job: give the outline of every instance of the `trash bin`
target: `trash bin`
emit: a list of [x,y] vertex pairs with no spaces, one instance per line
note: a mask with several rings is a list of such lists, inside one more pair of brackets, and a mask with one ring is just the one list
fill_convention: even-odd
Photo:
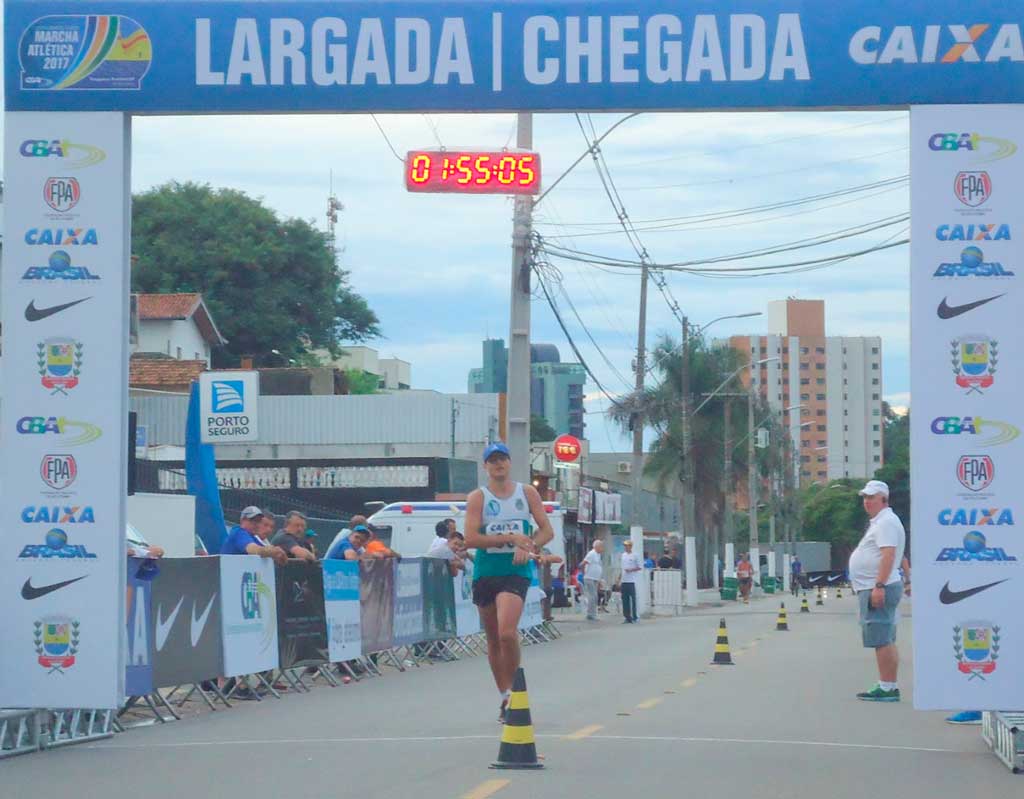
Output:
[[720,596],[722,600],[736,600],[738,596],[738,578],[726,576],[723,580],[723,584],[720,590]]
[[776,577],[764,577],[762,580],[762,588],[765,594],[772,594],[776,593]]

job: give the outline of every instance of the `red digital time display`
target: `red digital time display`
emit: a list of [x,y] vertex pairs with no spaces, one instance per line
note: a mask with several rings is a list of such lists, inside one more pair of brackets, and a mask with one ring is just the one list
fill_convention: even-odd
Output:
[[518,151],[500,151],[496,152],[440,150],[421,150],[408,152],[405,162],[405,183],[408,191],[422,193],[509,194],[538,194],[540,187],[540,157],[538,153]]

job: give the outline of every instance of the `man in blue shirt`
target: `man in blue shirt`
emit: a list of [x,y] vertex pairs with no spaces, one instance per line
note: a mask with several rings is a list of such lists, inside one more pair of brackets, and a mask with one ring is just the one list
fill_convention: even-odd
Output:
[[369,530],[365,525],[357,524],[351,531],[348,536],[342,538],[336,542],[325,556],[325,559],[356,560],[362,559],[365,554],[365,546],[369,538]]
[[220,555],[238,555],[249,554],[272,559],[279,565],[283,565],[287,560],[287,556],[282,548],[266,544],[256,533],[264,515],[258,507],[248,506],[241,512],[239,524],[229,530],[228,535],[221,547]]
[[795,555],[791,563],[791,590],[794,596],[797,595],[801,587],[802,564],[798,557]]

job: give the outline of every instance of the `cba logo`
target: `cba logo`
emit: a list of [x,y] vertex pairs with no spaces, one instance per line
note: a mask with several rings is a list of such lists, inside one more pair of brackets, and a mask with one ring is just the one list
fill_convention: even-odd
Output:
[[992,193],[992,182],[988,173],[984,171],[962,171],[957,174],[954,181],[954,194],[962,204],[971,208],[976,208],[988,201]]
[[994,224],[944,224],[939,226],[936,231],[936,238],[941,241],[988,241],[1011,240],[1011,232],[1008,224]]
[[243,572],[241,582],[241,609],[243,618],[247,620],[262,620],[261,596],[269,596],[269,590],[260,578],[258,572]]
[[968,490],[974,492],[980,492],[987,488],[992,482],[994,478],[994,460],[988,455],[963,455],[958,461],[956,469],[956,475],[959,482]]
[[62,673],[75,664],[80,638],[80,622],[76,619],[62,615],[46,616],[35,622],[33,639],[38,662],[41,667],[48,669],[48,673]]
[[988,547],[985,535],[976,529],[964,535],[962,547],[947,547],[942,549],[937,557],[935,562],[957,562],[961,563],[974,562],[999,563],[1009,563],[1018,561],[1016,556],[1007,554],[1003,547]]
[[988,621],[969,621],[953,627],[953,642],[958,671],[968,677],[968,681],[976,679],[985,680],[985,676],[993,673],[996,667],[1001,645],[1001,627]]
[[92,145],[75,143],[68,140],[29,139],[22,142],[19,149],[21,156],[32,158],[58,158],[64,160],[64,165],[70,168],[85,168],[102,162],[106,156],[105,152],[101,149]]
[[951,363],[956,385],[967,390],[966,394],[979,393],[993,385],[998,361],[998,341],[982,335],[970,335],[951,341]]
[[44,200],[51,209],[59,214],[65,214],[73,209],[81,199],[81,189],[78,179],[71,177],[51,177],[46,180],[43,191]]
[[18,52],[21,69],[21,88],[27,90],[64,90],[69,89],[138,90],[152,60],[152,47],[147,32],[135,21],[122,15],[61,15],[43,17],[33,22],[21,36]]
[[71,486],[77,477],[77,464],[75,459],[72,455],[58,454],[48,454],[43,457],[40,467],[40,476],[45,484],[56,491],[61,491]]
[[994,432],[990,438],[977,442],[983,446],[993,446],[1007,443],[1017,438],[1020,433],[1019,429],[1009,423],[987,419],[977,416],[953,417],[938,417],[932,420],[930,428],[932,433],[936,435],[965,435],[980,436],[984,428],[991,428]]
[[980,508],[966,509],[960,508],[956,509],[948,508],[940,511],[938,515],[938,523],[944,526],[988,526],[1015,525],[1012,510],[1008,508],[992,508],[988,509]]
[[27,231],[24,238],[26,244],[44,246],[65,246],[98,245],[98,237],[95,228],[68,228],[44,229],[32,228]]
[[971,277],[990,278],[1011,277],[1015,276],[1015,272],[1005,269],[1000,262],[986,262],[981,248],[974,246],[968,246],[961,253],[961,259],[959,263],[941,263],[936,270],[933,277]]
[[51,391],[51,395],[62,394],[66,396],[68,391],[78,386],[83,358],[83,344],[70,338],[51,338],[37,344],[37,363],[42,385]]
[[65,250],[57,250],[49,255],[47,267],[39,266],[28,267],[21,280],[69,281],[94,281],[101,280],[99,276],[92,274],[86,267],[75,267],[71,265],[71,257]]
[[[63,442],[69,446],[76,446],[91,443],[103,435],[101,429],[90,423],[70,420],[65,417],[25,417],[19,418],[16,424],[16,432],[21,435],[54,435],[63,437]],[[71,431],[80,431],[75,434]]]
[[975,133],[935,133],[929,138],[928,145],[932,151],[943,152],[956,152],[964,150],[985,156],[978,160],[983,163],[1004,159],[1013,156],[1017,150],[1017,145],[1009,140],[985,136]]
[[26,545],[19,556],[19,560],[58,559],[96,559],[96,555],[88,551],[84,545],[69,545],[67,533],[59,528],[53,528],[45,535],[44,544],[38,545]]
[[245,412],[244,381],[225,380],[211,382],[212,402],[212,409],[214,413]]

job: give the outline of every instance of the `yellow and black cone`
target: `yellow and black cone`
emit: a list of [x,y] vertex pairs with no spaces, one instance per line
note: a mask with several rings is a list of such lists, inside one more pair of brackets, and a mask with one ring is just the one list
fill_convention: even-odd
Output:
[[499,751],[498,759],[489,766],[494,769],[540,769],[545,766],[538,760],[524,672],[520,667],[515,675],[511,693],[506,711]]
[[778,615],[777,622],[776,631],[789,631],[787,616],[787,611],[783,602],[780,606],[780,610]]
[[822,592],[820,585],[817,590],[816,606],[823,606],[824,604]]
[[712,665],[734,665],[731,656],[727,632],[725,619],[721,618],[718,629]]
[[802,601],[800,611],[802,613],[810,613],[810,610],[807,599],[806,594],[803,594]]
[[841,586],[837,588],[836,599],[842,599],[842,597]]

